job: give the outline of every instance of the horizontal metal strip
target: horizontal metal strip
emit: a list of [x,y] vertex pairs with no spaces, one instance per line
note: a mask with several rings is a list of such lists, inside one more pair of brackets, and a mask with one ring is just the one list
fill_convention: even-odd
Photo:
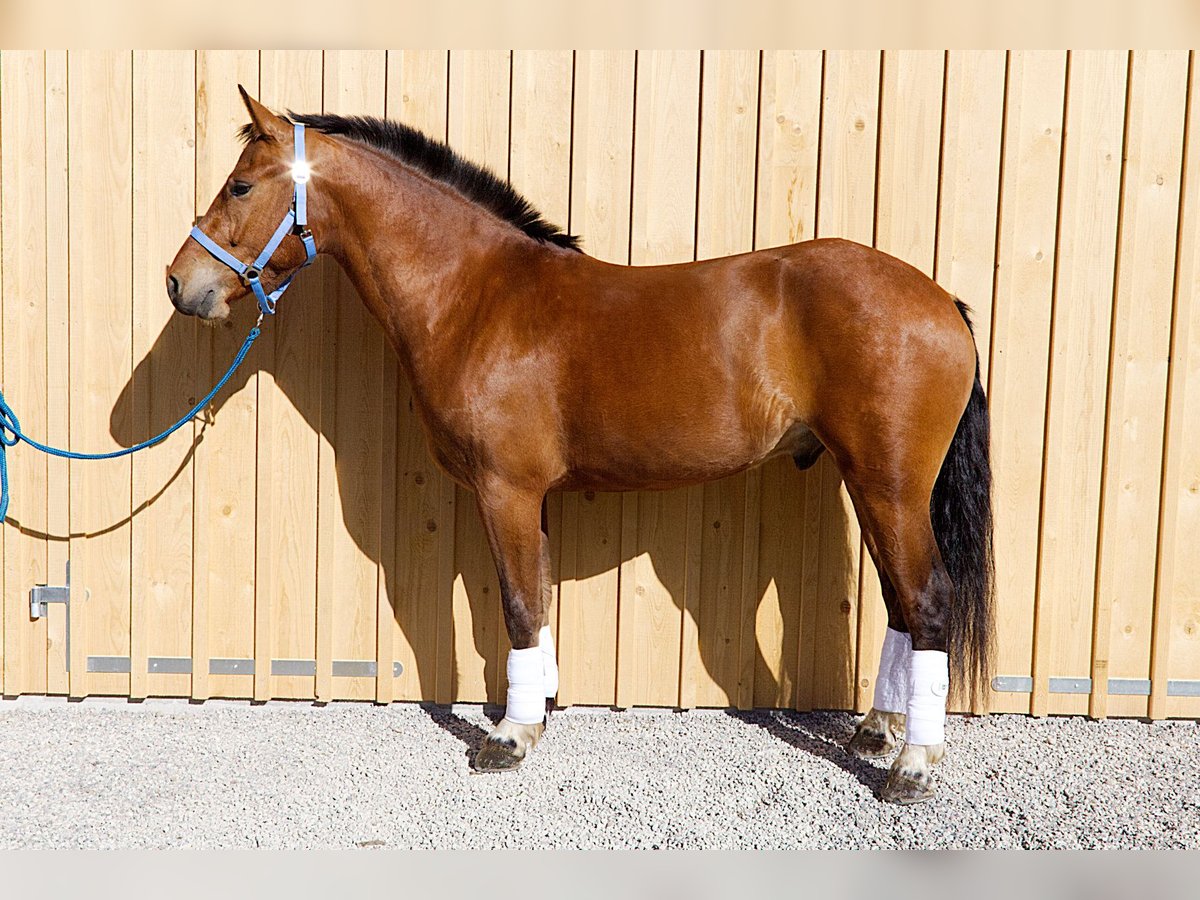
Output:
[[[338,677],[375,677],[377,673],[377,663],[373,660],[332,660],[332,675]],[[275,676],[316,676],[316,660],[292,659],[276,659],[271,662],[271,674]],[[399,677],[404,668],[397,661],[393,666],[393,677]]]
[[[1089,694],[1091,690],[1091,678],[1050,677],[1048,681],[1048,689],[1049,693]],[[992,689],[999,692],[1031,693],[1033,689],[1033,678],[1028,676],[995,676],[992,681]]]
[[271,663],[270,674],[274,676],[316,676],[316,661],[309,659],[273,659]]
[[336,677],[375,677],[377,673],[377,663],[372,660],[333,660],[332,665],[332,675]]
[[992,679],[992,690],[999,692],[1011,692],[1028,693],[1032,691],[1032,678],[1024,676],[997,676]]
[[1115,696],[1149,696],[1151,692],[1151,683],[1149,679],[1136,679],[1110,678],[1108,682],[1108,694]]
[[130,658],[126,656],[88,656],[87,661],[87,672],[92,673],[121,674],[127,674],[131,672]]
[[[87,672],[102,674],[128,674],[132,671],[130,658],[126,656],[88,656]],[[252,659],[227,658],[214,658],[209,660],[209,675],[254,675],[256,662]],[[193,659],[185,657],[148,657],[147,671],[152,674],[191,674],[193,670]],[[338,677],[375,677],[378,670],[375,660],[333,660],[332,665],[332,675]],[[277,659],[271,661],[271,674],[278,676],[316,676],[316,660]],[[399,677],[403,672],[402,663],[394,662],[392,668],[393,677]]]
[[1167,696],[1194,697],[1200,697],[1200,680],[1168,680]]
[[148,662],[148,669],[149,673],[192,674],[192,658],[176,657],[149,657]]
[[[1151,683],[1150,679],[1109,678],[1107,694],[1114,696],[1151,696]],[[1063,694],[1091,694],[1091,678],[1054,677],[1049,679],[1048,689],[1050,693]],[[1032,689],[1032,678],[1027,676],[997,676],[992,679],[992,690],[999,692],[1031,693]],[[1168,680],[1167,685],[1167,696],[1200,697],[1200,680]]]
[[209,675],[253,675],[255,671],[255,661],[251,658],[212,658],[209,662]]
[[1092,682],[1090,678],[1050,677],[1048,681],[1048,689],[1050,693],[1065,694],[1091,694]]
[[[370,660],[333,660],[332,665],[332,675],[336,677],[376,677],[378,669],[376,661]],[[403,672],[403,665],[398,662],[392,662],[392,677],[399,677]]]

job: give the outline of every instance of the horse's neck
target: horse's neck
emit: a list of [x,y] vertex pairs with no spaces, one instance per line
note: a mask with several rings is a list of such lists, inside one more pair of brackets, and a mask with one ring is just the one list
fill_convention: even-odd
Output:
[[[331,252],[345,270],[371,312],[381,321],[411,378],[417,378],[427,357],[439,354],[474,317],[472,306],[488,300],[478,285],[481,260],[502,258],[515,242],[512,227],[443,186],[414,173],[400,165],[379,162],[374,152],[355,148],[352,164],[338,168],[345,173],[332,188],[338,219],[333,228]],[[489,278],[489,291],[502,290],[502,285]]]

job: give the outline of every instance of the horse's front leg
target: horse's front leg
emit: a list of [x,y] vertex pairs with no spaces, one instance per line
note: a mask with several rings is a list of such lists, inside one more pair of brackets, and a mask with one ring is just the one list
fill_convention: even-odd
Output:
[[509,771],[518,767],[543,734],[548,697],[557,693],[557,674],[553,646],[545,620],[549,584],[548,555],[541,523],[542,494],[491,482],[477,490],[477,501],[499,576],[506,627],[512,647],[507,662],[508,689],[505,717],[486,739],[475,758],[474,767],[481,772]]

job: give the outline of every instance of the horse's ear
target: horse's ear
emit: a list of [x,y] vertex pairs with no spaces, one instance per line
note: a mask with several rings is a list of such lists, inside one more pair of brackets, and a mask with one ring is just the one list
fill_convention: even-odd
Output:
[[238,89],[251,119],[250,128],[250,135],[252,139],[266,139],[282,141],[288,138],[291,133],[291,129],[287,121],[272,112],[249,95],[243,86],[239,84]]

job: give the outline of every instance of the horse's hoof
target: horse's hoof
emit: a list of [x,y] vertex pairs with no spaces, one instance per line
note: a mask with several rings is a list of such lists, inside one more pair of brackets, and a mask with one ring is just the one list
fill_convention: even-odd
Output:
[[889,755],[896,748],[899,738],[904,734],[905,714],[884,712],[872,708],[858,724],[854,735],[845,746],[848,752],[863,759],[875,759]]
[[493,739],[489,736],[483,743],[476,755],[473,764],[474,771],[481,773],[489,773],[515,771],[523,763],[525,754],[519,751],[517,743],[510,738]]
[[846,749],[854,755],[862,759],[875,759],[888,756],[896,747],[896,742],[889,734],[860,726],[853,736],[846,745]]
[[933,745],[915,745],[906,743],[890,769],[888,779],[880,797],[885,801],[906,805],[925,801],[934,797],[932,766],[943,758],[945,750],[944,743]]
[[882,801],[905,805],[910,805],[920,803],[933,798],[936,794],[931,780],[911,777],[904,773],[893,770],[889,775],[887,782],[881,793]]
[[533,724],[516,724],[505,718],[497,726],[487,737],[475,757],[474,768],[476,772],[501,772],[512,771],[518,768],[536,744],[544,732],[544,722]]

